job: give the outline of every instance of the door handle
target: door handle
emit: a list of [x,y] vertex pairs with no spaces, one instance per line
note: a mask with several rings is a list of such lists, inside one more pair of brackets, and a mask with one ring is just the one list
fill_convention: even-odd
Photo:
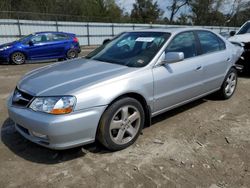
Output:
[[202,70],[202,66],[201,65],[197,67],[196,66],[196,71]]

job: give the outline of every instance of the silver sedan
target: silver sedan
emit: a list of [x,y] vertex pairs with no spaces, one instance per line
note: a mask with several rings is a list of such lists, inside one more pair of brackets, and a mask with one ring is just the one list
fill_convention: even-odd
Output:
[[65,149],[98,141],[111,150],[121,150],[134,143],[144,126],[150,123],[152,117],[215,92],[223,99],[229,99],[235,91],[237,83],[237,75],[235,63],[243,52],[243,48],[235,46],[218,35],[208,30],[190,29],[185,28],[179,29],[174,28],[165,30],[151,30],[127,32],[121,34],[99,47],[84,58],[54,64],[33,71],[25,75],[19,82],[15,90],[9,98],[8,103],[9,116],[15,122],[15,126],[18,132],[31,141],[46,147],[54,149]]

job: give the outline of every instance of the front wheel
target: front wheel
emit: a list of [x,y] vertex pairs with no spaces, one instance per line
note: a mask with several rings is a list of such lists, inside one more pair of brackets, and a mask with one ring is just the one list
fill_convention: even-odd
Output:
[[236,89],[237,84],[237,80],[238,78],[236,69],[232,68],[231,68],[226,76],[224,81],[222,85],[220,90],[219,91],[219,95],[220,95],[222,99],[227,99],[231,98],[234,93]]
[[117,101],[110,106],[104,113],[102,117],[99,125],[97,134],[97,138],[104,146],[113,151],[121,150],[133,144],[138,137],[144,124],[145,120],[145,116],[143,108],[141,104],[136,100],[132,98],[124,98]]
[[13,64],[20,65],[25,63],[26,62],[26,58],[24,54],[20,52],[14,52],[11,56],[11,58],[10,59]]

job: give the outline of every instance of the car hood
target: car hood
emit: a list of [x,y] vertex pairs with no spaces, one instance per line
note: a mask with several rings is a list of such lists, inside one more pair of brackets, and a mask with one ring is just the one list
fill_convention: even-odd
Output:
[[7,43],[0,45],[0,49],[1,48],[8,46],[12,46],[18,43],[17,41],[13,41],[15,42]]
[[35,96],[45,96],[68,95],[72,95],[80,89],[84,89],[91,86],[95,84],[100,84],[100,82],[115,78],[130,72],[137,68],[130,68],[125,66],[86,59],[80,58],[80,59],[62,62],[51,65],[37,69],[25,75],[19,82],[17,86],[20,90],[27,92]]
[[228,39],[230,42],[239,42],[246,43],[250,42],[250,33],[245,33],[247,34],[238,34],[233,36]]

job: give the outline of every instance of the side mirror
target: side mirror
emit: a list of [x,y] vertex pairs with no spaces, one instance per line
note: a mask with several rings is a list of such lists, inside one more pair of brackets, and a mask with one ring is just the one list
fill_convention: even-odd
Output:
[[29,43],[28,41],[29,46],[33,46],[34,44],[34,42],[30,40]]
[[234,31],[230,31],[229,35],[230,33],[230,36],[233,36],[237,33]]
[[184,60],[184,53],[182,52],[167,52],[165,55],[165,57],[161,64],[172,63],[178,62]]

